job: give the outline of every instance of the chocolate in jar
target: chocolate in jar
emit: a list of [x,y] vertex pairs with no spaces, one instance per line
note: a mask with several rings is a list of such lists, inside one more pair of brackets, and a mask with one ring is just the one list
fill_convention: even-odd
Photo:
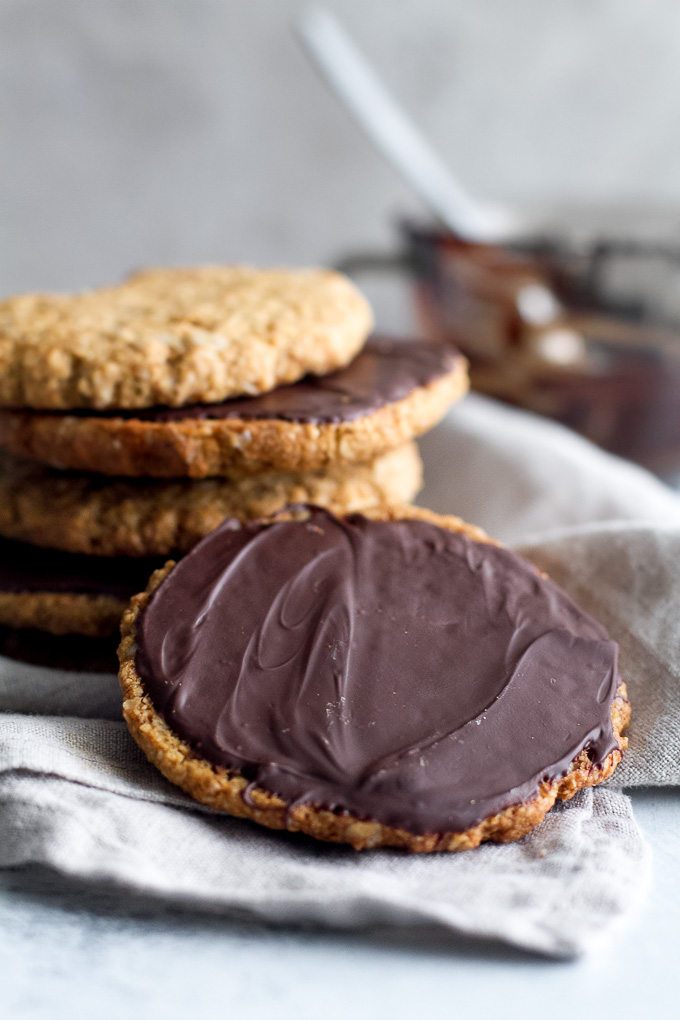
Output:
[[522,248],[469,243],[449,234],[410,228],[409,236],[416,274],[416,299],[425,334],[441,342],[454,344],[469,358],[472,387],[477,391],[555,419],[616,454],[638,462],[670,480],[680,478],[680,247],[602,242],[580,251],[564,249],[556,242]]

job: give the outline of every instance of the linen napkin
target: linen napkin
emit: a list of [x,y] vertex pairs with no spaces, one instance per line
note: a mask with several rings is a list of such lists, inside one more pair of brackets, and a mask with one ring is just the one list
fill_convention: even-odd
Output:
[[[171,904],[280,921],[355,927],[373,924],[436,925],[456,933],[495,939],[554,956],[577,956],[602,940],[638,901],[647,883],[648,851],[634,820],[629,799],[611,785],[581,792],[568,804],[556,806],[536,830],[517,844],[484,846],[460,855],[409,856],[395,851],[363,853],[265,829],[211,812],[165,781],[136,748],[120,718],[120,697],[114,676],[65,672],[0,660],[0,794],[0,867],[39,864],[100,887],[143,892]],[[604,623],[621,646],[621,670],[629,685],[634,712],[629,752],[614,778],[617,785],[676,784],[680,778],[680,639],[675,632],[680,605],[680,499],[643,471],[610,457],[561,428],[478,397],[469,397],[422,443],[428,484],[419,502],[441,512],[455,512],[522,550]]]

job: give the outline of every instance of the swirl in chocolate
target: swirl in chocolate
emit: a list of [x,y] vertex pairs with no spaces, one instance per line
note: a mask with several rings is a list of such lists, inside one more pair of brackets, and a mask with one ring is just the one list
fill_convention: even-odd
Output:
[[363,350],[347,367],[322,377],[308,376],[294,384],[280,387],[261,395],[231,399],[217,404],[200,404],[174,408],[160,407],[128,412],[120,410],[96,413],[89,409],[80,413],[93,417],[118,417],[159,422],[170,422],[188,419],[277,419],[294,423],[329,424],[352,420],[369,414],[388,404],[405,398],[417,388],[424,386],[451,371],[462,356],[451,347],[433,343],[372,337]]
[[586,747],[594,763],[601,763],[617,745],[609,712],[619,684],[616,647],[602,626],[577,607],[563,591],[511,552],[417,520],[373,521],[356,514],[341,519],[313,507],[307,520],[280,520],[271,524],[226,522],[178,563],[152,597],[139,622],[136,667],[155,708],[178,736],[214,765],[240,770],[249,780],[292,803],[308,802],[417,833],[462,831],[505,808],[537,796],[541,782],[564,776],[575,756]]

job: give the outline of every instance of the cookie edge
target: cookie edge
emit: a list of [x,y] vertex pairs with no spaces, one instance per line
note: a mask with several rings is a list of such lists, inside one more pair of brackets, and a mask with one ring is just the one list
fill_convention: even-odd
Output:
[[64,592],[37,591],[33,592],[0,592],[0,625],[18,629],[36,629],[56,636],[75,635],[99,638],[114,635],[129,603],[114,596]]
[[272,419],[187,419],[177,422],[148,422],[137,419],[103,418],[0,409],[0,445],[15,455],[27,457],[56,468],[127,477],[171,478],[240,477],[271,472],[321,471],[331,466],[348,466],[364,463],[427,432],[443,418],[450,406],[466,394],[469,387],[467,361],[459,354],[449,372],[414,390],[405,397],[366,415],[346,422],[315,425]]
[[[238,479],[154,479],[145,487],[118,477],[107,482],[105,476],[73,476],[73,494],[63,492],[70,479],[31,461],[5,467],[0,457],[0,537],[69,553],[95,556],[172,557],[184,554],[229,516],[244,522],[272,514],[287,505],[300,502],[318,503],[340,514],[359,511],[373,506],[410,503],[422,486],[423,472],[417,445],[412,441],[377,456],[366,464],[332,467],[326,471],[275,473]],[[21,469],[24,464],[36,469],[24,480]],[[239,485],[247,489],[250,482],[258,483],[252,491],[239,492]],[[86,487],[91,477],[95,478],[93,490]]]

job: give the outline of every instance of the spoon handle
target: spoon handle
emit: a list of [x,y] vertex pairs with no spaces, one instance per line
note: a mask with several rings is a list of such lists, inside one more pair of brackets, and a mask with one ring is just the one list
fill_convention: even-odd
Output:
[[390,94],[339,23],[328,11],[314,7],[305,13],[297,23],[297,31],[308,52],[329,83],[372,141],[419,195],[434,214],[455,234],[471,241],[494,241],[508,232],[507,213],[481,204],[472,199],[452,175],[435,150]]

